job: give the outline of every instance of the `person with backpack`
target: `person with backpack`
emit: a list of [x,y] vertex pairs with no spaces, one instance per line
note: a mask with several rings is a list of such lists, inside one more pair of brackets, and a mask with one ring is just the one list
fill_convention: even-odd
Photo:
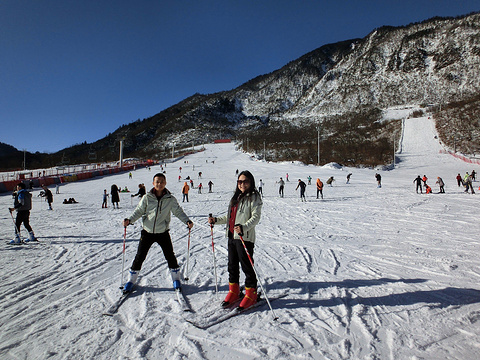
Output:
[[470,189],[472,194],[475,194],[472,184],[472,176],[467,173],[468,177],[467,175],[464,179],[464,182],[466,190],[464,192],[468,193],[469,189]]
[[30,211],[32,207],[32,195],[26,189],[25,183],[20,182],[16,187],[16,191],[14,194],[14,207],[9,209],[10,213],[17,210],[17,214],[15,224],[15,238],[8,243],[11,244],[18,244],[22,243],[22,239],[20,237],[20,227],[22,223],[29,233],[29,237],[24,242],[37,241],[34,235],[34,233],[29,223]]
[[444,187],[445,185],[442,178],[441,177],[437,177],[436,185],[437,184],[438,184],[440,189],[440,192],[438,193],[445,193]]
[[321,181],[318,177],[316,181],[317,195],[317,200],[319,197],[319,193],[321,196],[322,201],[323,199],[323,187],[324,185],[322,181]]
[[253,261],[254,246],[256,238],[255,227],[260,221],[262,205],[263,205],[262,198],[255,187],[255,181],[253,176],[249,171],[245,170],[238,175],[236,188],[229,204],[227,214],[221,217],[217,217],[209,216],[208,221],[211,225],[216,224],[226,224],[226,233],[228,240],[228,262],[229,284],[229,291],[222,303],[224,307],[228,306],[239,300],[240,294],[239,280],[240,278],[240,264],[242,270],[245,274],[245,295],[240,303],[239,307],[245,309],[255,304],[257,300],[257,280],[255,271],[249,259],[248,254]]
[[177,199],[166,189],[166,176],[162,173],[157,173],[153,178],[153,187],[141,200],[130,217],[123,220],[123,226],[126,227],[141,218],[143,219],[141,235],[136,255],[132,263],[129,274],[129,278],[123,289],[124,293],[132,291],[133,287],[136,282],[143,263],[148,253],[151,246],[156,242],[161,247],[166,261],[171,274],[174,289],[181,289],[180,276],[180,270],[177,259],[174,252],[169,230],[171,214],[175,216],[190,229],[193,227],[193,223],[185,213],[178,203]]
[[326,183],[331,186],[333,186],[333,183],[335,180],[333,176],[331,176],[327,181]]

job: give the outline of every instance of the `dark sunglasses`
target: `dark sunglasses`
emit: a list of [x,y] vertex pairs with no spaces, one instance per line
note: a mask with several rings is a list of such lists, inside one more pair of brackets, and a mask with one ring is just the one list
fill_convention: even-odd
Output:
[[248,184],[251,182],[247,179],[245,180],[237,180],[237,184],[239,185],[244,184]]

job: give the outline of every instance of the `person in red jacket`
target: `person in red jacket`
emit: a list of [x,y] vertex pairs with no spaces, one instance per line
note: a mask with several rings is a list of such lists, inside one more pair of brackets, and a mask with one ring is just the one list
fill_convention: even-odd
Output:
[[424,184],[424,186],[426,186],[426,182],[428,179],[425,174],[422,179],[422,180]]
[[457,182],[458,186],[459,188],[463,182],[462,179],[461,175],[458,173],[458,175],[456,177]]

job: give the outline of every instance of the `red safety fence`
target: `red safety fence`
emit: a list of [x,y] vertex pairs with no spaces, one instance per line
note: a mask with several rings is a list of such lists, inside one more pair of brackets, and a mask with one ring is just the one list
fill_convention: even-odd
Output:
[[0,193],[14,191],[17,184],[21,182],[25,183],[27,189],[32,188],[37,188],[45,185],[48,186],[61,183],[85,180],[99,176],[103,176],[115,174],[122,172],[126,172],[134,170],[134,169],[152,165],[152,162],[141,162],[143,163],[128,164],[121,167],[111,167],[97,170],[93,170],[74,172],[67,174],[32,177],[27,179],[25,178],[24,174],[18,174],[17,179],[0,182]]
[[463,155],[454,153],[450,151],[444,150],[440,150],[440,153],[444,153],[449,154],[452,156],[465,162],[468,163],[479,165],[480,165],[480,160],[478,159],[472,159]]

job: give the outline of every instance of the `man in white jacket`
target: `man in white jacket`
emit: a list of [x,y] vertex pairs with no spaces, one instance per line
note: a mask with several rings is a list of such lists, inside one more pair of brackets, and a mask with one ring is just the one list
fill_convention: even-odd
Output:
[[191,229],[193,227],[193,223],[185,213],[178,203],[177,199],[166,189],[166,178],[164,174],[158,172],[153,179],[153,188],[143,197],[130,217],[123,220],[123,226],[127,226],[142,218],[143,222],[143,228],[136,255],[131,267],[129,280],[125,285],[123,291],[130,292],[137,280],[139,272],[151,246],[155,243],[160,244],[171,273],[174,289],[178,289],[181,287],[180,280],[180,271],[173,247],[169,232],[169,226],[172,214],[174,215]]

